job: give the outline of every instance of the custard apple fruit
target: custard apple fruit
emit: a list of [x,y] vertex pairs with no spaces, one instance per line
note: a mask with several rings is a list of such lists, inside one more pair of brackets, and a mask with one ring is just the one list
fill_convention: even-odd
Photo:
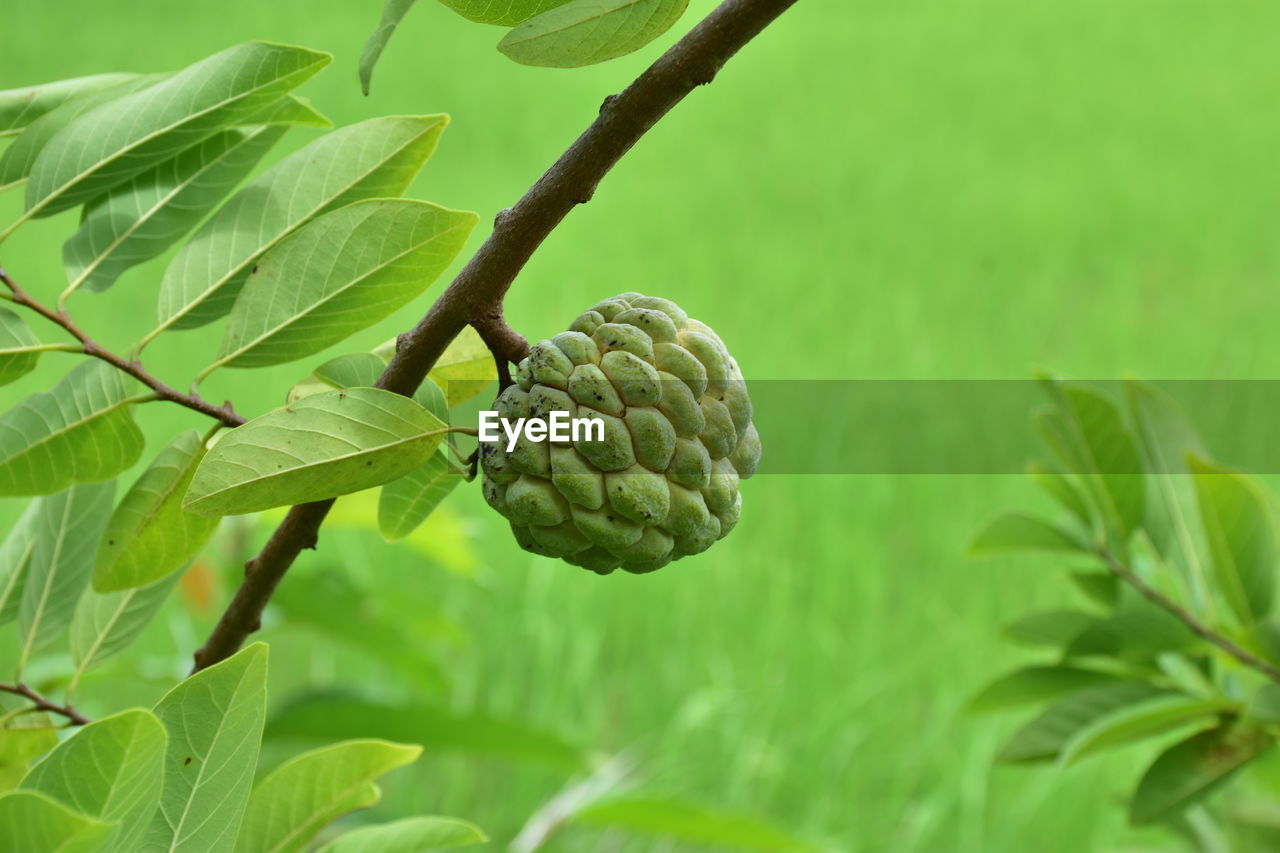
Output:
[[519,417],[545,421],[549,412],[565,412],[569,418],[598,418],[604,423],[603,440],[531,441],[525,432],[509,450],[506,436],[479,446],[486,502],[508,519],[518,542],[524,549],[605,574],[620,568],[633,573],[651,572],[683,557],[701,553],[736,526],[743,506],[738,483],[754,474],[762,451],[741,371],[716,333],[668,300],[629,292],[599,303],[579,317],[566,331],[535,345],[516,371],[517,382],[500,393],[492,409],[513,425]]

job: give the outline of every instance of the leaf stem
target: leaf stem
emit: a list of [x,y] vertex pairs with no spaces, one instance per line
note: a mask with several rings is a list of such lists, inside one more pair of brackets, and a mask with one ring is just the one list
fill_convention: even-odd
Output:
[[22,682],[11,684],[0,683],[0,691],[16,695],[25,698],[31,702],[34,707],[30,710],[50,712],[64,717],[73,725],[79,726],[88,724],[92,721],[77,712],[71,704],[59,705],[47,699]]
[[[411,397],[450,342],[470,323],[486,324],[486,318],[500,312],[506,292],[535,251],[576,205],[586,204],[605,175],[647,132],[698,86],[709,84],[735,54],[794,4],[797,0],[725,0],[620,93],[606,98],[593,122],[513,207],[497,214],[493,232],[415,328],[397,338],[396,352],[376,386]],[[261,553],[246,564],[246,577],[204,645],[194,654],[196,672],[231,656],[260,625],[261,614],[275,589],[302,550],[316,547],[320,527],[334,501],[330,500],[294,506],[268,540]]]
[[236,414],[228,402],[219,407],[196,394],[184,394],[166,384],[150,373],[138,359],[127,360],[99,345],[74,323],[66,311],[50,309],[35,299],[18,285],[6,271],[0,268],[0,280],[8,289],[12,302],[28,308],[67,331],[79,342],[80,351],[105,362],[143,383],[155,393],[155,398],[174,402],[215,419],[226,426],[235,427],[244,423],[245,419]]
[[1161,608],[1184,624],[1192,632],[1245,666],[1263,675],[1273,682],[1280,683],[1280,669],[1246,650],[1201,621],[1192,613],[1150,585],[1105,547],[1098,547],[1094,552],[1114,576],[1132,587],[1150,602]]

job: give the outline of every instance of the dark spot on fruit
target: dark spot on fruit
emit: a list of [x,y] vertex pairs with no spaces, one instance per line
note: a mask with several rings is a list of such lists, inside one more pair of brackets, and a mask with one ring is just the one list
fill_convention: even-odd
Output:
[[115,544],[113,539],[109,539],[108,542],[109,545],[113,545]]

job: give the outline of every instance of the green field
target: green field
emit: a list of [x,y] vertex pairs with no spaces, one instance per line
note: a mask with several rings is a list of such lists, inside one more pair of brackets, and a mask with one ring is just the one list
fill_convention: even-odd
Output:
[[[1024,378],[1039,364],[1079,378],[1274,378],[1280,371],[1275,329],[1280,312],[1280,68],[1273,48],[1280,7],[1257,0],[1083,0],[1062,5],[991,0],[844,3],[804,0],[648,135],[535,256],[509,295],[507,317],[532,339],[556,333],[594,301],[629,289],[673,298],[719,331],[751,379]],[[523,719],[604,756],[625,753],[637,761],[636,792],[757,816],[835,850],[966,853],[1137,849],[1169,838],[1126,831],[1120,800],[1151,753],[1139,748],[1068,770],[993,767],[990,759],[1015,720],[965,716],[964,699],[1003,668],[1032,657],[1001,640],[1000,625],[1019,612],[1068,594],[1049,562],[971,561],[966,540],[997,509],[1040,500],[1021,476],[768,476],[746,483],[743,523],[712,551],[648,576],[598,576],[521,552],[473,487],[460,491],[430,525],[439,540],[432,552],[390,546],[356,527],[330,530],[285,583],[298,591],[327,571],[365,585],[369,597],[350,597],[350,631],[369,620],[400,618],[439,662],[452,687],[427,697],[455,708]],[[633,78],[675,35],[617,62],[572,72],[519,67],[491,49],[500,34],[423,0],[391,43],[366,100],[355,81],[359,48],[378,17],[378,0],[8,1],[0,16],[0,89],[102,71],[175,69],[237,41],[268,38],[333,51],[335,63],[302,91],[339,125],[386,113],[450,112],[454,123],[410,195],[480,212],[483,226],[517,198],[595,114],[601,100]],[[390,778],[378,814],[439,813],[472,818],[503,844],[568,778],[562,768],[498,757],[433,755]],[[158,694],[180,673],[210,614],[191,621],[175,606],[137,651],[82,688],[84,709],[95,715]],[[263,638],[272,643],[273,698],[307,686],[366,684],[396,702],[416,692],[273,611]],[[123,348],[150,327],[161,262],[133,270],[108,295],[78,294],[72,308],[94,334]],[[0,263],[32,291],[51,298],[65,285],[58,250],[73,221],[66,215],[28,225],[0,249]],[[205,390],[250,415],[272,408],[305,369],[295,364],[256,373],[219,372]],[[207,361],[220,328],[168,335],[147,352],[149,363],[177,385]],[[701,849],[581,826],[567,829],[548,849],[572,851]],[[414,322],[425,300],[334,349],[331,355],[372,347]],[[191,413],[151,405],[142,418],[153,441],[200,422]],[[71,360],[52,354],[37,372],[0,393],[5,405],[48,384]],[[235,584],[232,536],[219,547],[220,598]],[[19,192],[0,197],[0,225],[18,214]],[[681,30],[714,4],[695,0]],[[284,145],[297,147],[315,131],[293,130]]]

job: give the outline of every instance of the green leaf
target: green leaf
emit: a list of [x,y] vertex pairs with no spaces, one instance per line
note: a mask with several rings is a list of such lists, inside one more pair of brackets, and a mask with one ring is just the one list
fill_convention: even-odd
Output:
[[73,120],[44,147],[32,167],[26,195],[27,216],[52,214],[89,200],[191,147],[214,133],[249,118],[316,74],[332,60],[329,54],[291,46],[252,41],[223,50],[146,89],[102,105]]
[[217,529],[218,520],[183,510],[182,502],[199,464],[205,455],[205,443],[200,433],[192,429],[179,435],[165,447],[127,492],[113,514],[98,548],[93,578],[94,590],[106,593],[150,584],[179,570],[195,557]]
[[452,467],[444,454],[436,453],[423,466],[408,474],[383,486],[379,497],[378,518],[380,530],[388,542],[395,542],[411,534],[435,509],[463,479],[462,473]]
[[1099,671],[1067,666],[1034,666],[1017,670],[999,678],[980,691],[969,703],[968,709],[972,714],[1014,708],[1056,699],[1096,687],[1112,685],[1125,680],[1118,676]]
[[217,360],[209,370],[217,367],[248,368],[274,365],[311,355],[390,315],[425,290],[455,258],[478,220],[474,214],[448,210],[424,201],[386,199],[361,201],[322,216],[299,229],[260,259],[233,307]]
[[131,853],[156,809],[160,798],[167,735],[159,720],[149,710],[133,709],[94,722],[80,729],[32,769],[21,785],[22,789],[42,793],[83,814],[114,826],[114,833],[101,849]]
[[36,366],[41,351],[45,349],[19,316],[6,308],[0,307],[0,386],[11,383],[31,372]]
[[1268,683],[1260,687],[1250,699],[1247,708],[1247,716],[1254,721],[1270,724],[1280,723],[1280,684]]
[[1150,685],[1139,682],[1122,682],[1076,693],[1054,703],[1020,728],[1016,732],[997,754],[996,760],[1007,763],[1025,762],[1051,758],[1057,755],[1076,734],[1093,722],[1120,708],[1146,701],[1164,692]]
[[30,762],[48,752],[58,744],[59,728],[50,724],[47,714],[28,714],[18,715],[10,714],[0,719],[0,793],[14,789],[28,773]]
[[291,388],[287,396],[287,404],[292,404],[304,397],[331,390],[352,387],[370,387],[375,385],[378,378],[385,368],[387,362],[373,353],[353,353],[334,358],[322,364],[313,371],[311,375]]
[[452,849],[486,842],[488,838],[477,826],[461,820],[439,817],[413,817],[375,826],[364,827],[348,832],[320,849],[319,853],[425,853],[429,851]]
[[0,546],[0,625],[6,624],[17,617],[35,544],[34,522],[40,507],[40,500],[29,501],[23,513],[17,520]]
[[659,836],[700,846],[712,846],[740,850],[796,853],[820,849],[754,816],[734,814],[672,801],[640,798],[626,798],[594,803],[573,815],[572,821],[577,824],[611,828]]
[[363,94],[369,95],[373,70],[391,37],[416,0],[385,0],[380,23],[367,40],[359,61],[359,73]]
[[1104,395],[1083,385],[1052,381],[1047,384],[1060,406],[1055,437],[1050,437],[1067,464],[1072,465],[1106,520],[1108,529],[1119,542],[1124,542],[1143,519],[1146,487],[1143,462],[1134,439],[1125,423],[1118,407]]
[[1032,646],[1062,647],[1067,644],[1089,625],[1095,621],[1095,617],[1081,611],[1055,610],[1029,614],[1019,618],[1005,627],[1005,634],[1013,641]]
[[1068,657],[1095,656],[1146,659],[1160,652],[1186,650],[1199,644],[1199,638],[1189,630],[1183,622],[1163,609],[1142,601],[1137,601],[1111,616],[1094,620],[1075,637],[1065,651]]
[[266,701],[267,654],[265,645],[257,642],[228,659],[195,674],[172,689],[154,709],[169,734],[169,741],[164,763],[164,786],[160,807],[148,829],[139,853],[230,853],[245,810],[258,758]]
[[1041,488],[1067,510],[1086,529],[1091,529],[1091,514],[1086,500],[1070,476],[1037,463],[1030,463],[1028,467],[1028,473]]
[[997,555],[1011,552],[1032,551],[1063,551],[1088,554],[1089,549],[1077,536],[1047,521],[1020,513],[1007,513],[995,519],[983,529],[969,546],[970,553],[976,555]]
[[314,108],[308,99],[289,93],[283,98],[244,120],[240,126],[250,128],[256,125],[263,126],[297,126],[330,130],[333,126],[329,119]]
[[386,705],[350,696],[321,694],[303,697],[288,704],[272,717],[266,728],[267,739],[297,739],[329,741],[354,737],[373,737],[420,744],[430,753],[454,751],[548,764],[566,769],[581,769],[585,759],[583,752],[554,734],[533,728],[525,723],[481,714],[466,714],[435,706],[408,702]]
[[42,794],[30,791],[13,791],[0,797],[0,850],[28,853],[96,853],[113,830],[110,825],[73,811]]
[[449,345],[430,371],[429,376],[440,388],[444,389],[449,407],[454,407],[472,398],[497,378],[497,369],[490,351],[473,327],[467,326]]
[[[344,577],[333,572],[322,572],[308,577],[304,583],[284,586],[275,595],[272,602],[282,611],[287,624],[313,630],[344,646],[365,653],[374,666],[392,669],[406,676],[423,690],[441,692],[448,688],[447,676],[425,647],[420,636],[405,628],[403,622],[377,603],[376,591],[356,587]],[[362,625],[359,631],[350,630],[353,623]]]
[[1088,571],[1076,570],[1069,573],[1069,578],[1085,597],[1094,603],[1108,609],[1116,607],[1120,601],[1122,588],[1119,579],[1107,571]]
[[440,0],[443,4],[470,20],[481,23],[511,27],[545,11],[564,4],[569,0]]
[[36,120],[24,130],[0,156],[0,190],[12,187],[27,179],[38,156],[51,140],[76,119],[102,105],[143,90],[165,79],[168,75],[153,74],[133,77],[103,89],[77,96]]
[[1117,709],[1096,719],[1078,731],[1061,750],[1061,760],[1064,766],[1072,764],[1085,757],[1107,750],[1114,749],[1190,725],[1215,721],[1222,715],[1235,707],[1233,703],[1219,699],[1196,699],[1180,695],[1166,695]]
[[23,88],[0,91],[0,137],[16,134],[42,116],[78,96],[110,88],[136,78],[137,75],[125,73],[107,73],[64,80]]
[[414,401],[391,392],[372,388],[356,388],[313,395],[261,416],[223,435],[198,466],[184,505],[193,512],[214,515],[241,514],[274,507],[316,501],[380,485],[404,475],[425,463],[437,449],[447,429],[440,420]]
[[415,761],[421,753],[421,747],[374,740],[354,740],[329,746],[300,755],[278,767],[254,787],[236,845],[236,853],[299,853],[320,830],[343,814],[374,805],[381,797],[374,780],[392,770]]
[[1240,725],[1229,725],[1196,734],[1169,749],[1156,759],[1143,776],[1131,801],[1130,820],[1135,825],[1147,824],[1166,819],[1200,801],[1247,763],[1271,747],[1275,739],[1265,732]]
[[151,336],[167,328],[187,329],[202,326],[227,314],[257,259],[299,226],[318,215],[364,199],[400,196],[433,152],[449,118],[443,115],[389,117],[374,119],[333,131],[273,165],[235,194],[184,244],[166,270],[159,298],[159,326]]
[[150,584],[116,592],[100,593],[88,590],[79,602],[70,627],[70,641],[72,656],[77,665],[72,684],[77,683],[84,673],[128,647],[142,632],[166,600],[180,578],[182,573],[177,572]]
[[[444,391],[428,376],[414,393],[413,399],[433,414],[443,422],[448,423],[450,417],[448,405]],[[443,447],[441,453],[446,452]]]
[[77,365],[52,391],[33,394],[0,417],[0,496],[52,494],[76,483],[102,481],[113,477],[132,466],[141,454],[145,442],[129,411],[127,387],[122,374],[102,361],[90,360]]
[[31,526],[34,542],[19,610],[19,621],[23,647],[20,669],[33,652],[59,635],[70,624],[79,599],[88,585],[93,565],[93,555],[110,514],[115,488],[114,482],[79,485],[61,493],[40,499]]
[[498,49],[514,61],[527,65],[568,68],[600,63],[638,50],[664,33],[682,16],[689,0],[571,0],[567,3],[528,20],[512,29],[499,43]]
[[283,125],[256,128],[250,132],[226,129],[116,188],[89,205],[78,231],[63,245],[63,261],[71,291],[83,285],[93,291],[105,290],[128,269],[160,255],[200,222],[252,169],[289,128]]
[[1217,584],[1238,619],[1247,627],[1262,620],[1270,613],[1274,597],[1274,577],[1277,566],[1275,531],[1265,496],[1254,482],[1246,477],[1194,456],[1187,459],[1194,478],[1196,494]]
[[1203,455],[1202,444],[1185,415],[1170,397],[1147,383],[1128,380],[1125,385],[1127,403],[1147,469],[1154,475],[1149,480],[1147,515],[1145,527],[1165,559],[1196,577],[1200,576],[1205,546],[1195,507],[1194,484],[1190,476],[1186,456],[1189,452]]
[[370,387],[374,385],[387,364],[373,353],[355,353],[338,357],[322,364],[313,371],[313,376],[333,388]]

